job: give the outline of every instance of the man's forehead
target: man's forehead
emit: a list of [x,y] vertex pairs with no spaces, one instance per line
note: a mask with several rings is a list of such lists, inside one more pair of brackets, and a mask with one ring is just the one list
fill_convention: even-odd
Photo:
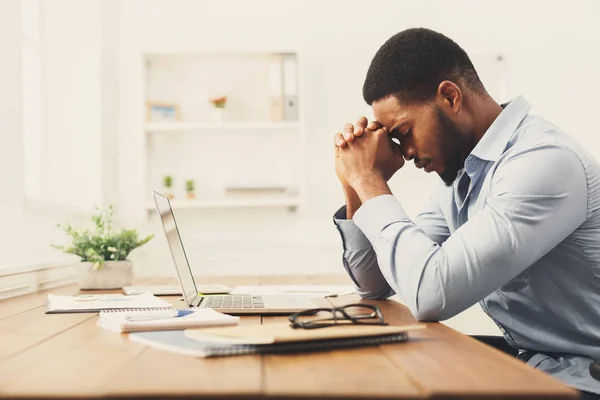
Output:
[[397,98],[394,96],[389,96],[389,97],[373,102],[373,113],[377,121],[388,127],[401,123],[407,119],[410,111],[410,107],[401,105]]

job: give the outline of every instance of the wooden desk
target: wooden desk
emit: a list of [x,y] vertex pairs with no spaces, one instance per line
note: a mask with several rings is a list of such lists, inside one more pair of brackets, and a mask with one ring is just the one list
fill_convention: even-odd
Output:
[[[242,356],[208,359],[198,359],[155,349],[128,340],[126,336],[106,331],[96,327],[96,314],[44,315],[46,292],[0,301],[0,397],[59,398],[145,397],[187,396],[191,397],[294,398],[416,398],[575,399],[577,394],[549,376],[533,369],[513,358],[438,323],[429,323],[427,330],[411,333],[411,342],[328,352],[297,355]],[[346,277],[289,276],[285,277],[226,277],[222,279],[200,279],[200,283],[249,284],[348,284]],[[392,301],[366,302],[381,306],[387,321],[393,324],[413,324],[415,320],[404,306]],[[286,317],[267,317],[251,316],[242,318],[244,324],[272,323]],[[56,294],[74,294],[78,290],[72,286],[51,290]],[[358,301],[357,296],[346,296],[335,300],[336,305]],[[139,284],[172,284],[170,280],[141,280]]]

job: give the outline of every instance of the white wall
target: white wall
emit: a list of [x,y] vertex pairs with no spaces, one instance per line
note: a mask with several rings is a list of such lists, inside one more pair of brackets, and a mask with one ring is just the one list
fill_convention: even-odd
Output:
[[22,2],[18,0],[0,1],[0,88],[0,124],[2,143],[0,147],[0,167],[2,183],[0,187],[0,206],[3,212],[2,227],[0,231],[0,268],[12,265],[31,264],[77,260],[50,247],[50,243],[65,243],[66,239],[55,223],[65,221],[82,222],[79,205],[90,208],[92,200],[101,200],[102,190],[102,161],[101,136],[100,79],[102,20],[100,0],[89,0],[85,3],[71,0],[54,0],[43,7],[42,17],[46,32],[44,39],[47,50],[44,55],[46,82],[44,90],[47,104],[47,114],[44,118],[46,138],[43,143],[42,198],[28,204],[24,191],[24,158],[21,79],[22,13]]
[[[497,4],[475,1],[446,2],[440,1],[303,1],[196,1],[126,0],[119,3],[118,72],[121,83],[116,100],[120,114],[118,160],[123,167],[119,169],[117,199],[123,221],[137,224],[149,221],[148,229],[160,233],[158,222],[148,217],[142,206],[147,195],[141,183],[145,177],[144,161],[142,52],[175,52],[289,49],[297,50],[302,68],[301,105],[304,111],[306,205],[299,214],[252,211],[186,211],[178,214],[193,263],[203,273],[244,273],[244,259],[268,259],[256,273],[340,272],[339,238],[329,219],[343,199],[332,168],[332,136],[345,122],[370,112],[362,101],[361,90],[366,69],[379,46],[393,34],[408,27],[423,26],[437,30],[454,39],[472,55],[502,53],[506,58],[508,67],[509,95],[524,94],[534,107],[534,112],[546,116],[586,144],[593,154],[600,155],[596,136],[594,95],[600,86],[594,75],[600,65],[597,53],[598,31],[595,25],[599,7],[595,1],[554,2],[550,7],[546,1],[507,1]],[[410,214],[417,213],[437,179],[408,167],[394,178],[392,188]],[[147,273],[170,273],[165,243],[159,237],[135,255]],[[315,263],[307,263],[290,254],[314,255]]]
[[[45,100],[46,106],[44,156],[44,201],[85,210],[93,210],[93,204],[101,205],[103,193],[103,172],[102,153],[103,126],[102,103],[102,2],[98,0],[53,0],[44,2],[45,45],[44,58]],[[74,14],[77,18],[65,18]]]
[[21,108],[21,4],[17,1],[0,2],[0,52],[2,59],[0,66],[0,120],[2,144],[0,148],[0,168],[2,180],[0,187],[0,204],[3,216],[0,238],[2,257],[0,261],[0,266],[16,263],[23,259],[25,255],[29,258],[36,257],[35,253],[41,248],[40,237],[44,237],[51,229],[48,214],[41,212],[27,212],[24,208],[25,199],[24,188],[24,162]]
[[[0,48],[3,55],[3,61],[0,65],[0,88],[0,119],[2,123],[2,146],[0,146],[0,163],[3,184],[1,187],[3,211],[10,210],[22,201],[24,196],[23,160],[22,139],[21,132],[22,126],[20,113],[21,91],[21,83],[19,79],[21,72],[21,42],[17,38],[21,38],[21,23],[20,18],[21,8],[19,2],[5,2],[1,4],[0,21],[1,32],[0,39]],[[13,214],[10,212],[3,212],[4,216]],[[8,197],[11,192],[12,196]]]

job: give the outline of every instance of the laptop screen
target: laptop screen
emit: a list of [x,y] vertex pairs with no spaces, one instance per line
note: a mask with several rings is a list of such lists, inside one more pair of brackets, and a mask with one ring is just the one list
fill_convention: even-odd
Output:
[[183,294],[187,304],[190,305],[197,295],[197,289],[183,245],[170,202],[168,198],[156,192],[153,192],[157,210],[160,216],[176,269],[182,288]]

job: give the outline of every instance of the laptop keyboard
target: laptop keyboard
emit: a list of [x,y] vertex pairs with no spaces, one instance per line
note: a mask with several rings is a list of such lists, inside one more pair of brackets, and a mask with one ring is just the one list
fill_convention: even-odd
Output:
[[228,309],[265,308],[262,296],[238,295],[225,295],[223,296],[205,296],[205,297],[200,306],[201,308],[224,309]]

